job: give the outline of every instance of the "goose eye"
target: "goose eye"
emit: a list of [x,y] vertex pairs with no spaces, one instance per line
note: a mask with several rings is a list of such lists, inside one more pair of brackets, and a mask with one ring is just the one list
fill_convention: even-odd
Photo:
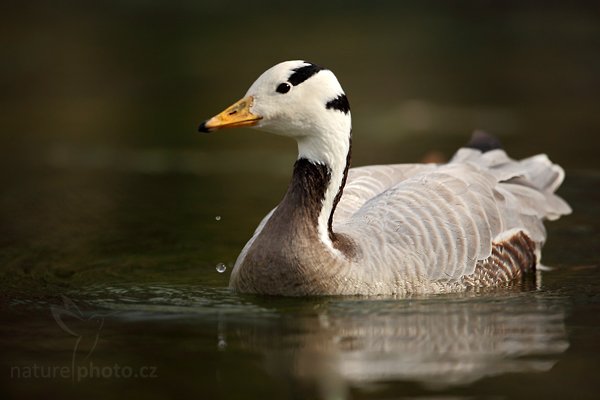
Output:
[[279,84],[276,89],[277,92],[283,94],[288,93],[291,88],[290,84],[286,82]]

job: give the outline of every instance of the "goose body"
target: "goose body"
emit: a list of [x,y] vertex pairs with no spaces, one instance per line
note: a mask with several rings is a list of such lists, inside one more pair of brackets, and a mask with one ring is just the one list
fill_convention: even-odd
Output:
[[524,273],[535,270],[546,235],[543,219],[553,220],[571,211],[567,203],[554,193],[564,178],[564,171],[542,154],[521,160],[513,160],[485,134],[476,134],[468,146],[460,149],[447,164],[413,164],[379,165],[350,168],[351,124],[349,103],[338,81],[331,71],[305,61],[288,61],[276,65],[261,75],[248,91],[245,97],[221,113],[201,124],[200,131],[207,132],[234,126],[252,126],[297,139],[299,153],[288,189],[280,204],[263,219],[237,259],[230,280],[230,287],[241,292],[286,295],[396,295],[458,291],[473,287],[497,286],[522,277]]

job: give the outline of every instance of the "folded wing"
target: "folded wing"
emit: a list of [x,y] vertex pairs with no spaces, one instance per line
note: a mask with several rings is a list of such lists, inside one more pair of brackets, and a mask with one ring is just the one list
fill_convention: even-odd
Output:
[[386,266],[397,276],[425,277],[431,280],[457,280],[474,272],[477,262],[491,256],[493,243],[514,232],[523,231],[540,249],[546,237],[543,220],[556,218],[571,211],[566,202],[554,194],[564,177],[562,169],[553,163],[543,154],[519,161],[510,159],[503,150],[497,149],[483,153],[479,150],[462,148],[447,165],[374,166],[350,171],[348,185],[334,219],[334,229],[352,236],[363,248],[363,262],[375,268]]

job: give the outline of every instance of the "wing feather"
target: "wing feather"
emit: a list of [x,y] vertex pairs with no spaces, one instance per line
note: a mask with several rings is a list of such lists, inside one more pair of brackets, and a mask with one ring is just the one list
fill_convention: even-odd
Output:
[[477,262],[491,256],[493,242],[508,232],[519,230],[526,232],[539,248],[546,238],[546,233],[542,220],[555,218],[570,211],[569,205],[553,193],[564,176],[560,167],[551,163],[544,154],[519,161],[512,160],[500,149],[482,153],[478,150],[462,148],[447,165],[409,165],[375,166],[353,169],[349,175],[349,182],[340,203],[340,216],[334,228],[353,237],[364,249],[361,262],[369,271],[391,269],[393,277],[423,277],[435,281],[452,281],[473,273]]
[[342,198],[337,206],[334,217],[334,229],[336,224],[345,221],[369,200],[402,181],[410,177],[425,171],[433,170],[436,166],[433,164],[399,164],[395,165],[378,165],[352,168],[348,171],[348,175]]

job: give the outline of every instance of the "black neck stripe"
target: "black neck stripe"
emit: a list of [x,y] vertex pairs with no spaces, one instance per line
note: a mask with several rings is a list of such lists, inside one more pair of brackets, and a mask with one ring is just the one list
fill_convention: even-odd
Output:
[[322,206],[326,191],[331,179],[331,169],[325,164],[314,163],[305,158],[300,158],[295,162],[292,180],[285,197],[290,201],[294,209],[302,209],[306,212],[309,219],[316,229],[318,225],[318,219]]
[[295,86],[296,86],[308,79],[315,74],[320,71],[325,69],[315,64],[309,63],[308,64],[294,69],[292,75],[288,78],[288,82]]
[[329,235],[333,240],[334,234],[332,228],[333,221],[333,217],[337,206],[342,196],[344,187],[347,181],[348,171],[350,167],[351,161],[352,135],[352,132],[350,132],[349,141],[349,147],[347,155],[346,162],[340,186],[336,195],[332,206],[332,210],[328,220],[328,229]]
[[328,109],[332,109],[340,111],[346,114],[350,111],[350,107],[349,102],[345,94],[340,94],[340,95],[326,103],[326,108]]

